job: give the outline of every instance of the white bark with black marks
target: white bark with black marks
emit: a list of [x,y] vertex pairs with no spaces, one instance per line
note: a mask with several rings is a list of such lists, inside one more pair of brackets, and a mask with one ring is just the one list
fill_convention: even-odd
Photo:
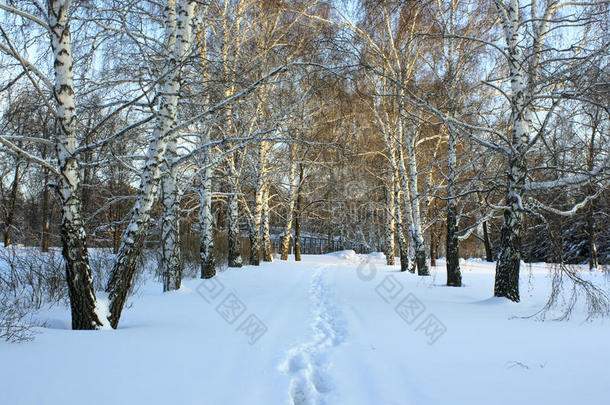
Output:
[[386,218],[384,239],[385,243],[384,247],[386,258],[386,265],[395,265],[395,236],[396,222],[394,218],[394,204],[395,206],[394,194],[390,187],[386,187],[385,191],[386,203]]
[[270,219],[269,196],[268,185],[266,185],[263,190],[262,203],[261,228],[261,239],[262,244],[261,248],[262,252],[262,260],[266,262],[272,262],[273,260],[270,233]]
[[[181,194],[178,184],[178,168],[175,162],[178,156],[177,151],[177,134],[168,137],[164,163],[161,169],[162,218],[161,220],[162,240],[161,259],[160,264],[163,277],[163,288],[165,292],[180,289],[182,277],[182,264],[180,248],[180,200]],[[184,57],[191,47],[193,39],[194,9],[195,2],[187,3],[180,1],[176,7],[175,24],[175,38],[170,43],[168,49],[177,48],[179,57]],[[177,111],[173,110],[172,123],[177,123]],[[177,84],[178,92],[180,88],[180,69],[178,69]]]
[[177,166],[171,163],[177,158],[177,141],[175,136],[169,140],[167,145],[165,162],[161,179],[161,195],[162,207],[161,230],[162,237],[160,266],[163,277],[163,291],[170,291],[179,289],[181,285],[182,273],[182,264],[180,254],[180,208],[179,204],[180,196],[177,179]]
[[238,178],[235,165],[235,156],[232,154],[227,157],[227,177],[229,185],[227,209],[228,259],[228,267],[242,267],[243,261],[241,254],[241,240],[239,208],[239,195]]
[[[180,88],[180,82],[181,64],[189,50],[190,44],[189,35],[193,19],[195,1],[179,1],[177,8],[174,0],[167,0],[165,16],[166,43],[174,44],[168,64],[176,67],[166,77],[161,84],[160,103],[158,108],[156,121],[137,193],[134,205],[129,215],[130,221],[123,236],[121,246],[106,289],[109,295],[110,306],[109,310],[110,314],[108,318],[112,327],[116,329],[136,268],[137,260],[142,249],[150,219],[151,210],[157,196],[157,191],[160,179],[160,170],[166,159],[165,153],[169,136],[176,123],[178,96]],[[174,12],[176,17],[172,19]]]
[[410,188],[409,180],[404,160],[403,150],[400,146],[397,150],[397,155],[396,159],[398,164],[402,194],[405,212],[405,223],[406,227],[409,231],[409,242],[407,266],[408,270],[413,273],[417,267],[416,256],[416,244],[414,239],[415,231],[412,210]]
[[446,246],[447,285],[458,287],[462,285],[459,261],[458,219],[456,193],[456,175],[457,167],[456,144],[456,136],[453,130],[449,129],[448,152],[447,177],[447,194],[448,192],[446,227],[447,227]]
[[417,267],[417,273],[421,276],[426,276],[430,275],[429,269],[426,259],[426,252],[421,221],[417,172],[417,166],[415,146],[415,136],[407,133],[409,131],[403,131],[403,140],[409,164],[408,179],[409,202],[411,205],[412,227],[412,241],[414,245],[415,256],[415,260]]
[[519,17],[519,1],[511,0],[507,6],[501,0],[494,0],[500,13],[506,41],[506,56],[509,68],[510,82],[511,119],[512,129],[510,141],[510,153],[508,159],[505,207],[501,232],[501,241],[496,268],[494,295],[500,297],[505,297],[513,301],[519,301],[519,274],[521,255],[521,230],[524,210],[522,202],[527,171],[526,167],[525,156],[530,134],[531,116],[531,87],[526,86],[525,79],[527,66],[520,52]]
[[96,313],[96,299],[89,262],[80,196],[80,171],[77,159],[73,153],[77,146],[75,130],[76,115],[73,82],[73,60],[71,48],[71,38],[69,20],[69,9],[71,4],[70,0],[48,0],[48,17],[54,62],[55,85],[54,92],[58,123],[58,131],[56,135],[56,148],[58,163],[58,194],[61,202],[62,220],[61,224],[62,252],[66,265],[66,276],[70,301],[73,329],[96,329],[103,325]]
[[399,250],[401,266],[401,271],[409,270],[412,266],[413,261],[409,255],[408,245],[407,240],[404,234],[403,219],[402,210],[400,202],[400,195],[401,189],[400,178],[397,166],[395,162],[396,159],[395,154],[392,158],[393,163],[392,166],[394,172],[392,177],[394,188],[394,194],[393,198],[395,202],[394,207],[394,217],[396,221],[396,232],[399,244]]
[[[212,209],[212,174],[211,155],[212,151],[209,147],[203,154],[202,164],[204,168],[200,170],[200,180],[199,193],[200,203],[198,216],[200,228],[200,258],[201,278],[206,279],[216,276],[216,262],[214,246],[214,221]],[[201,144],[204,145],[210,141],[210,131],[206,128],[201,128]]]
[[263,212],[263,205],[265,182],[265,178],[266,154],[268,146],[267,142],[261,141],[259,144],[255,162],[256,168],[256,176],[254,205],[254,209],[252,214],[251,225],[252,229],[250,233],[250,249],[251,253],[250,263],[254,265],[260,265],[262,231],[261,233],[261,224]]
[[282,235],[281,260],[287,260],[290,248],[290,243],[295,201],[298,187],[296,173],[296,147],[293,142],[290,146],[290,161],[289,178],[288,203],[286,207],[286,216]]

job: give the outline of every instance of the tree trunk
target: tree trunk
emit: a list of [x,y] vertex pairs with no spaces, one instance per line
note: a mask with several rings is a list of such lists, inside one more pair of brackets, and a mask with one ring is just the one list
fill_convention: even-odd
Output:
[[[200,236],[200,256],[201,278],[206,279],[216,276],[216,264],[214,246],[214,224],[212,212],[212,170],[209,165],[211,158],[211,148],[205,152],[203,163],[206,167],[201,171],[199,195],[200,199],[199,220],[201,233]],[[204,145],[209,139],[209,133],[204,129],[203,141]]]
[[[389,134],[385,134],[384,138],[388,152],[390,161],[392,192],[391,198],[392,202],[391,206],[392,210],[390,214],[395,224],[395,230],[399,244],[399,250],[401,266],[401,271],[405,271],[411,267],[411,258],[409,255],[408,245],[403,230],[403,220],[402,211],[400,203],[401,179],[399,172],[399,162],[397,162],[399,145],[396,145],[395,139]],[[410,213],[407,206],[406,218],[408,223],[410,223],[409,218]]]
[[[399,166],[405,211],[405,218],[408,226],[410,237],[408,260],[408,270],[414,273],[417,266],[418,271],[418,275],[426,275],[427,268],[425,254],[425,247],[423,244],[423,237],[421,234],[421,227],[419,227],[420,233],[417,235],[417,227],[415,222],[414,207],[418,207],[417,201],[412,205],[413,195],[411,191],[413,184],[411,184],[406,170],[402,148],[397,148],[397,157]],[[409,143],[411,141],[402,136],[400,137]],[[401,124],[398,128],[403,128]],[[401,134],[403,129],[400,129]]]
[[519,275],[521,256],[521,232],[523,217],[522,195],[526,177],[525,158],[523,151],[525,144],[522,140],[527,139],[527,132],[528,122],[522,118],[516,117],[513,132],[513,144],[516,146],[509,161],[507,188],[505,203],[507,207],[504,211],[504,215],[501,230],[501,243],[496,266],[496,273],[494,295],[498,297],[505,297],[516,302],[520,301],[519,292]]
[[501,229],[501,243],[499,255],[496,268],[494,295],[498,297],[505,297],[515,302],[519,302],[519,274],[521,255],[520,248],[521,242],[520,235],[520,231],[522,219],[522,213],[519,207],[520,203],[520,198],[518,194],[510,194],[507,197],[508,208],[504,210],[504,214],[503,223]]
[[303,167],[301,163],[299,166],[299,183],[296,200],[295,217],[295,223],[294,227],[295,233],[295,241],[294,243],[295,247],[295,251],[294,253],[295,257],[295,261],[301,261],[301,246],[300,242],[301,238],[301,217],[302,201],[301,190],[303,179]]
[[484,244],[486,255],[486,261],[489,262],[493,262],[494,260],[492,248],[489,234],[488,230],[487,221],[483,221],[482,225],[483,231]]
[[[61,234],[63,247],[62,252],[66,265],[66,276],[70,301],[72,322],[72,329],[81,330],[98,329],[102,324],[96,312],[96,298],[89,263],[86,242],[86,235],[80,215],[80,201],[73,190],[67,188],[67,181],[61,179],[60,197],[62,201],[62,213]],[[62,177],[67,173],[63,172]]]
[[[519,292],[519,277],[521,254],[521,230],[524,210],[522,202],[525,181],[527,174],[525,158],[529,140],[531,120],[531,94],[536,66],[536,59],[540,58],[540,52],[535,52],[530,63],[534,68],[530,74],[528,83],[530,87],[526,87],[524,78],[526,65],[520,54],[519,11],[516,3],[512,2],[509,8],[503,8],[503,21],[509,69],[511,92],[511,115],[512,131],[510,143],[510,153],[508,161],[507,184],[504,215],[501,230],[501,243],[496,266],[496,273],[494,295],[498,297],[505,297],[516,302],[520,301]],[[541,45],[543,39],[539,31],[534,37],[535,48]],[[504,6],[496,0],[498,7]]]
[[42,209],[41,216],[42,220],[41,241],[41,248],[42,252],[49,252],[49,229],[50,225],[49,212],[49,192],[48,188],[49,176],[48,170],[45,170],[45,176],[43,193],[42,198]]
[[417,267],[417,273],[421,276],[426,276],[430,275],[429,269],[426,260],[426,253],[424,240],[421,226],[420,211],[418,197],[417,167],[414,144],[414,137],[408,137],[405,132],[403,136],[405,140],[407,154],[409,161],[409,175],[408,179],[409,183],[410,198],[412,218],[414,250],[415,250],[415,259]]
[[595,224],[593,215],[594,213],[594,201],[590,201],[588,209],[586,214],[587,218],[587,236],[589,251],[589,269],[592,271],[598,269],[598,259],[596,242],[595,231]]
[[394,204],[396,223],[396,231],[398,239],[399,245],[399,250],[401,265],[401,272],[407,271],[411,264],[411,258],[409,257],[408,244],[406,239],[404,235],[403,227],[402,212],[401,206],[399,202],[399,198],[400,188],[398,176],[395,173],[394,180],[394,200],[397,202]]
[[262,247],[262,260],[266,262],[272,262],[273,258],[272,253],[272,246],[270,236],[270,223],[269,200],[269,195],[268,186],[264,186],[261,221]]
[[177,182],[177,167],[173,162],[177,156],[177,141],[175,136],[170,138],[167,145],[165,163],[161,180],[162,211],[161,230],[162,234],[161,255],[160,265],[163,276],[163,291],[170,291],[179,289],[181,285],[182,275],[182,265],[180,255],[180,249],[179,192]]
[[230,187],[229,191],[227,211],[228,245],[228,267],[242,267],[243,263],[241,253],[240,225],[239,224],[239,205],[238,190],[235,175],[234,157],[230,155],[227,160],[228,161],[227,166],[229,183]]
[[294,144],[290,144],[290,169],[289,178],[290,184],[288,205],[286,209],[286,218],[283,235],[281,255],[281,260],[287,260],[290,248],[291,231],[294,212],[295,197],[297,188],[296,179],[296,148]]
[[386,265],[395,265],[395,238],[396,222],[394,216],[394,204],[395,204],[393,191],[390,191],[386,186],[386,213],[385,236],[385,245]]
[[456,140],[454,131],[449,127],[448,163],[447,186],[448,198],[447,202],[446,237],[446,257],[447,285],[458,287],[462,285],[459,261],[459,250],[458,227],[456,189],[455,185],[457,164],[456,153]]
[[436,266],[436,261],[438,257],[438,252],[441,235],[440,236],[440,231],[436,223],[435,226],[431,228],[430,237],[430,263],[431,267]]
[[96,329],[102,325],[96,313],[96,300],[89,263],[86,242],[86,235],[82,219],[82,209],[79,197],[80,173],[77,160],[73,153],[76,147],[75,124],[75,104],[74,100],[70,27],[68,18],[70,1],[58,0],[49,0],[49,25],[51,29],[51,44],[54,56],[55,85],[54,92],[59,127],[56,147],[59,173],[58,186],[62,210],[61,234],[63,247],[62,252],[65,262],[67,284],[70,301],[73,329]]
[[20,167],[19,160],[15,166],[13,180],[11,187],[10,197],[7,206],[7,212],[5,225],[4,240],[4,246],[7,247],[11,245],[11,232],[13,224],[15,211],[15,207],[18,188],[19,180],[19,165]]
[[410,237],[410,241],[408,249],[408,271],[411,273],[415,273],[416,269],[416,265],[415,254],[414,244],[411,238]]
[[447,286],[454,286],[458,287],[461,286],[461,274],[459,262],[459,242],[457,232],[457,218],[456,205],[454,200],[448,200],[447,207],[447,216],[446,257],[447,281]]
[[[327,240],[328,248],[327,252],[333,252],[334,250],[334,242],[332,224],[332,214],[330,209],[330,205],[329,203],[329,208],[328,213],[329,211],[329,216],[327,224]],[[329,200],[328,196],[326,200]],[[386,191],[387,193],[387,188]]]
[[296,214],[295,219],[295,224],[294,228],[295,230],[294,249],[295,261],[301,261],[301,255],[300,234],[301,231],[299,214]]
[[[199,249],[200,261],[200,277],[203,279],[208,279],[216,276],[216,263],[214,247],[214,221],[212,207],[212,147],[208,146],[202,156],[202,165],[199,176],[200,184],[198,192],[200,201],[198,216],[200,231],[200,245]],[[209,76],[207,54],[207,30],[199,30],[200,40],[198,41],[200,58],[204,80],[210,80]],[[199,141],[201,146],[207,145],[210,141],[211,129],[203,120],[200,124],[200,134]],[[210,98],[208,94],[205,98],[205,105],[209,104]]]
[[113,254],[117,254],[120,248],[121,236],[121,234],[120,229],[118,225],[114,225],[113,228],[113,247],[112,245],[113,250]]
[[255,227],[255,222],[251,220],[252,221],[248,221],[248,231],[250,254],[249,263],[250,265],[259,266],[260,264],[260,227]]
[[250,233],[250,264],[256,265],[260,265],[261,247],[261,224],[263,212],[263,203],[265,183],[265,170],[267,143],[265,142],[260,142],[258,153],[256,157],[256,177],[254,209]]

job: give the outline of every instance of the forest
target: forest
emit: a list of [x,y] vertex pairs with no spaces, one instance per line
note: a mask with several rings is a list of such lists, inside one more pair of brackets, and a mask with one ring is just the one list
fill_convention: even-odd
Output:
[[[610,178],[610,132],[609,5],[608,1],[514,0],[473,1],[189,0],[45,0],[8,0],[0,3],[0,214],[4,247],[37,247],[42,253],[60,249],[65,274],[53,275],[66,282],[73,330],[102,328],[97,294],[108,296],[107,321],[116,329],[144,252],[153,252],[164,291],[179,290],[184,274],[209,280],[226,267],[258,266],[264,262],[351,249],[358,253],[384,252],[387,265],[400,264],[400,270],[427,277],[439,258],[446,258],[446,286],[462,286],[460,258],[479,258],[496,263],[493,295],[520,302],[519,277],[523,263],[550,262],[594,303],[607,303],[606,294],[582,278],[571,265],[585,264],[593,272],[610,262],[609,190]],[[107,280],[94,280],[90,248],[111,250]],[[0,275],[1,289],[17,287]]]
[[610,1],[601,0],[0,0],[0,392],[6,404],[75,403],[84,399],[93,404],[440,404],[536,404],[607,403],[607,387],[598,378],[608,374],[610,352],[603,347],[610,337],[610,289]]

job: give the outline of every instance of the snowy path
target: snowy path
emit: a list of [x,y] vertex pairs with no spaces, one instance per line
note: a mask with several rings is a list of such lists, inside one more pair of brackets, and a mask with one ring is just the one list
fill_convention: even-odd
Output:
[[[524,269],[522,279],[522,303],[516,304],[490,298],[494,280],[493,265],[478,261],[463,264],[465,288],[445,288],[442,262],[427,279],[398,271],[398,266],[385,266],[381,255],[370,255],[371,267],[361,267],[364,257],[346,252],[333,255],[304,256],[302,262],[276,262],[220,272],[211,285],[196,279],[186,280],[181,290],[163,295],[160,283],[149,281],[129,302],[118,331],[69,331],[69,310],[59,306],[39,314],[48,324],[33,342],[15,345],[0,342],[0,403],[9,405],[70,404],[85,397],[91,405],[155,404],[266,405],[353,405],[520,404],[608,404],[610,390],[603,379],[610,371],[610,353],[604,345],[610,340],[610,322],[583,323],[581,311],[569,322],[544,322],[514,317],[532,314],[544,304],[550,280],[545,265],[532,266],[532,276]],[[608,287],[610,279],[596,273],[597,281]],[[443,330],[429,327],[435,318],[444,326]]]
[[312,325],[313,336],[311,340],[290,350],[286,360],[280,367],[281,372],[292,374],[289,391],[293,405],[304,405],[323,404],[324,395],[334,389],[330,372],[331,364],[328,358],[329,352],[344,341],[346,332],[345,324],[337,307],[333,301],[332,294],[327,279],[328,268],[324,267],[318,267],[313,274],[310,289],[310,294],[314,317]]

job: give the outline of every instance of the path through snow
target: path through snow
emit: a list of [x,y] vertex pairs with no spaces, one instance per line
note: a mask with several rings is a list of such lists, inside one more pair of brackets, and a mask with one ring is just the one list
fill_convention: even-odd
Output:
[[285,361],[280,367],[280,371],[291,375],[289,393],[292,404],[297,405],[311,405],[324,404],[324,395],[334,389],[330,372],[332,365],[328,357],[332,349],[342,343],[346,336],[346,327],[340,311],[333,300],[333,293],[330,288],[328,279],[329,275],[329,267],[323,266],[317,268],[313,274],[310,286],[310,294],[313,313],[312,329],[313,333],[310,341],[301,344],[289,350]]

